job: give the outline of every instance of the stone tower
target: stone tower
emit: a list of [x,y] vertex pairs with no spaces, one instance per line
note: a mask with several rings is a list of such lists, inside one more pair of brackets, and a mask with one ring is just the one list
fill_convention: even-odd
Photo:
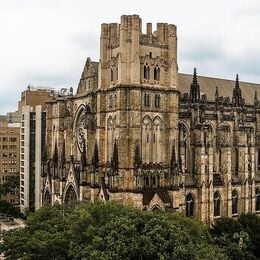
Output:
[[[170,168],[170,157],[173,143],[177,135],[178,101],[177,78],[178,80],[176,26],[158,22],[156,31],[152,32],[152,24],[148,23],[146,33],[142,34],[142,22],[138,15],[123,15],[121,19],[121,24],[102,24],[100,46],[99,77],[97,96],[97,140],[99,148],[100,164],[110,169],[109,183],[115,188],[125,190],[133,190],[139,185],[134,180],[134,162],[136,147],[139,149],[141,158],[140,167],[145,165],[147,169],[152,170],[160,165],[166,168]],[[118,150],[118,170],[115,175],[113,167],[114,149],[116,143]]]

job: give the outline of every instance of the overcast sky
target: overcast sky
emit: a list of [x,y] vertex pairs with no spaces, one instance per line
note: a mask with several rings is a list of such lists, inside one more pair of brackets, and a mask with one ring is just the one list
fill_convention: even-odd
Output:
[[98,61],[99,51],[100,23],[120,22],[121,14],[139,14],[143,21],[143,26],[148,22],[152,22],[155,29],[156,22],[165,22],[177,25],[178,35],[178,56],[179,72],[192,73],[193,67],[197,67],[198,74],[231,79],[235,79],[235,74],[239,72],[240,80],[260,83],[260,0],[220,0],[216,1],[204,0],[178,0],[128,0],[96,0],[92,1],[84,0],[0,0],[0,114],[16,110],[21,91],[25,89],[29,83],[34,86],[45,86],[57,88],[68,87],[76,87],[86,59],[89,55],[94,60]]

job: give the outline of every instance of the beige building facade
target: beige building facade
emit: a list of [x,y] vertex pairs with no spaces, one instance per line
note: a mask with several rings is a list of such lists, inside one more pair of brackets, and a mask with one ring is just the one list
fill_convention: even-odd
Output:
[[239,82],[238,78],[234,81],[202,77],[197,77],[196,69],[192,75],[178,73],[177,52],[177,33],[175,24],[158,23],[154,32],[150,23],[146,24],[146,33],[142,33],[142,22],[138,15],[127,16],[123,15],[120,24],[102,24],[100,43],[100,62],[93,62],[88,58],[84,67],[76,94],[69,94],[48,102],[46,118],[46,138],[42,168],[42,203],[67,203],[74,201],[114,200],[146,210],[169,209],[183,213],[189,216],[195,216],[205,222],[210,222],[221,216],[235,217],[242,212],[260,212],[260,176],[258,171],[260,163],[260,129],[259,120],[260,115],[259,102],[255,93],[260,85]]
[[[0,120],[0,184],[3,184],[8,181],[8,178],[17,177],[19,176],[19,169],[20,163],[19,158],[20,136],[20,123],[10,122],[6,116],[3,120]],[[19,205],[19,187],[14,187],[11,192],[1,198],[2,199],[16,206]]]

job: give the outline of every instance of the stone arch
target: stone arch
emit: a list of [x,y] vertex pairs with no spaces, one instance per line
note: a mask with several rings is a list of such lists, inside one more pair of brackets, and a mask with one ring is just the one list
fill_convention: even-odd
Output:
[[162,209],[158,204],[154,204],[151,208],[150,211],[155,212],[162,211]]
[[77,201],[78,200],[78,196],[75,188],[71,182],[67,187],[65,191],[64,192],[64,203],[66,204]]

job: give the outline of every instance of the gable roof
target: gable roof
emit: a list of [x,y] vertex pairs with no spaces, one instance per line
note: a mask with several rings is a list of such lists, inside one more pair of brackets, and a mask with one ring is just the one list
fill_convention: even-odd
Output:
[[[235,80],[231,80],[209,77],[201,76],[197,76],[198,82],[200,88],[201,94],[206,94],[209,101],[215,101],[215,96],[216,86],[218,86],[219,96],[228,97],[232,99],[233,91],[235,84]],[[239,82],[242,93],[242,98],[244,98],[247,105],[253,105],[254,101],[255,92],[256,90],[260,98],[260,84],[244,82]],[[182,94],[190,92],[190,83],[191,85],[193,75],[187,74],[179,73],[179,89]]]

